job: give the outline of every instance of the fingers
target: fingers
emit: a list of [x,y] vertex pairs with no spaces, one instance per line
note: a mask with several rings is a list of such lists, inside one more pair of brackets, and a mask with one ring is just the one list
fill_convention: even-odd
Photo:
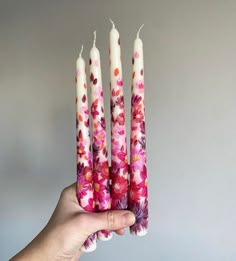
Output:
[[116,234],[120,235],[124,235],[125,231],[123,228],[121,229],[119,229],[115,231],[116,233]]
[[[106,212],[98,213],[82,213],[79,218],[80,220],[79,224],[82,226],[80,231],[86,230],[86,235],[89,235],[96,232],[100,230],[110,230],[117,231],[117,233],[121,235],[124,233],[123,229],[132,225],[135,223],[135,218],[134,214],[130,211],[126,210],[111,210]],[[83,223],[82,221],[83,218]]]

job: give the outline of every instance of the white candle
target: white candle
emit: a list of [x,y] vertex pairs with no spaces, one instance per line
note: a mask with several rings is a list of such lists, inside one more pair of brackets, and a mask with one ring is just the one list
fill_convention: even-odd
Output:
[[114,23],[111,20],[112,24],[112,28],[110,32],[110,77],[111,99],[111,166],[112,188],[112,209],[127,209],[127,198],[128,184],[127,180],[128,174],[127,149],[126,141],[125,118],[124,95],[122,73],[122,71],[120,41],[119,33],[115,27]]
[[137,34],[137,36],[134,42],[133,55],[132,62],[133,66],[132,81],[131,113],[131,129],[130,152],[130,178],[129,201],[129,209],[135,214],[136,218],[136,222],[130,229],[131,233],[140,236],[144,236],[147,232],[148,220],[148,210],[147,187],[146,155],[146,147],[145,124],[144,90],[144,74],[143,51],[143,43],[139,36],[139,33],[142,27],[142,25]]
[[[90,139],[89,122],[89,115],[87,93],[87,86],[85,66],[85,62],[82,56],[83,45],[81,51],[76,63],[76,118],[77,140],[77,196],[80,206],[87,211],[94,212],[95,208],[93,193],[93,191],[92,159]],[[82,250],[85,252],[90,252],[96,249],[96,234],[92,234],[86,241],[83,246]]]
[[[93,170],[94,192],[95,204],[96,210],[100,211],[109,210],[111,207],[111,203],[109,179],[109,168],[107,147],[106,136],[106,130],[104,110],[103,90],[102,85],[101,64],[99,51],[95,45],[96,41],[96,32],[94,32],[94,41],[92,49],[90,51],[90,58],[89,62],[90,66],[90,76],[91,98],[91,114],[92,118],[93,140]],[[98,231],[98,238],[101,240],[109,240],[112,236],[112,232],[108,231]]]

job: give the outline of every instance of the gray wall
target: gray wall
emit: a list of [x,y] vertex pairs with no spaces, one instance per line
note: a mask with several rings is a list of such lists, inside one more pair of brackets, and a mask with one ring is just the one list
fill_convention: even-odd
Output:
[[129,124],[129,108],[131,73],[131,56],[133,40],[140,25],[146,24],[141,34],[144,41],[145,63],[147,136],[150,206],[150,223],[149,234],[144,238],[138,238],[128,235],[121,237],[115,236],[112,241],[104,243],[100,242],[97,252],[83,256],[82,260],[133,260],[190,261],[236,261],[236,210],[235,206],[236,190],[236,166],[235,162],[236,150],[236,102],[236,35],[235,31],[236,19],[236,0],[189,1],[185,0],[131,1],[104,1],[21,0],[0,0],[0,7],[0,257],[4,261],[18,251],[32,239],[46,223],[54,208],[61,190],[75,180],[75,89],[74,80],[75,62],[82,43],[84,44],[84,56],[88,61],[88,54],[93,38],[93,31],[97,29],[97,44],[101,52],[106,100],[106,115],[109,117],[108,34],[111,27],[109,17],[113,19],[120,32],[121,38],[127,110],[127,128]]

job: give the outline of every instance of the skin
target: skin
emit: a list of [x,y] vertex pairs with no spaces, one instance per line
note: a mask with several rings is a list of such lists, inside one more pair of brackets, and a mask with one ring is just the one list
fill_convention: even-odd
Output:
[[31,260],[32,261],[45,260],[77,261],[83,253],[80,249],[89,235],[103,229],[115,231],[118,235],[124,235],[124,228],[130,226],[135,223],[135,217],[133,213],[127,210],[113,210],[100,213],[89,213],[84,211],[79,205],[76,196],[76,182],[63,190],[57,205],[49,221],[42,231],[22,250],[12,258],[9,260],[12,261]]

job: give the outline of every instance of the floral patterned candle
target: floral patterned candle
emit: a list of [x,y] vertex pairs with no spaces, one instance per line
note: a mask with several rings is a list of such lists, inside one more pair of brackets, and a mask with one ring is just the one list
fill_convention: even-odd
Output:
[[129,200],[129,209],[135,214],[136,218],[136,222],[130,229],[131,233],[140,236],[147,234],[148,218],[148,210],[147,187],[146,155],[145,130],[145,119],[144,96],[144,78],[143,55],[143,43],[139,36],[139,33],[142,27],[141,27],[137,33],[137,37],[134,42],[133,56],[132,61],[133,65],[132,84],[131,111],[131,129],[130,152],[130,177]]
[[[109,168],[107,147],[106,138],[106,129],[104,113],[104,105],[103,96],[102,81],[101,70],[100,55],[99,50],[95,47],[96,37],[96,32],[94,32],[94,41],[93,46],[90,52],[90,58],[89,62],[90,66],[90,76],[91,98],[91,112],[92,118],[93,140],[93,170],[94,192],[95,204],[96,210],[101,211],[107,210],[111,208],[110,186],[109,181]],[[107,240],[112,237],[112,233],[109,231],[98,231],[98,238],[101,240]]]
[[[89,114],[87,96],[86,76],[85,67],[85,61],[81,56],[83,48],[83,45],[81,51],[76,63],[76,118],[77,140],[77,197],[80,205],[84,210],[89,211],[95,211],[95,207],[93,195],[93,188],[92,165],[92,159],[90,139],[89,124]],[[84,252],[88,252],[92,251],[96,249],[96,234],[92,234],[86,241],[82,249]]]
[[112,187],[111,191],[112,195],[112,209],[127,209],[127,195],[128,185],[127,178],[128,174],[127,151],[126,139],[125,120],[124,96],[123,89],[122,69],[121,60],[121,54],[119,33],[115,27],[114,23],[111,20],[112,24],[112,28],[110,32],[110,47],[109,51],[110,57],[110,77],[111,99],[111,171]]

